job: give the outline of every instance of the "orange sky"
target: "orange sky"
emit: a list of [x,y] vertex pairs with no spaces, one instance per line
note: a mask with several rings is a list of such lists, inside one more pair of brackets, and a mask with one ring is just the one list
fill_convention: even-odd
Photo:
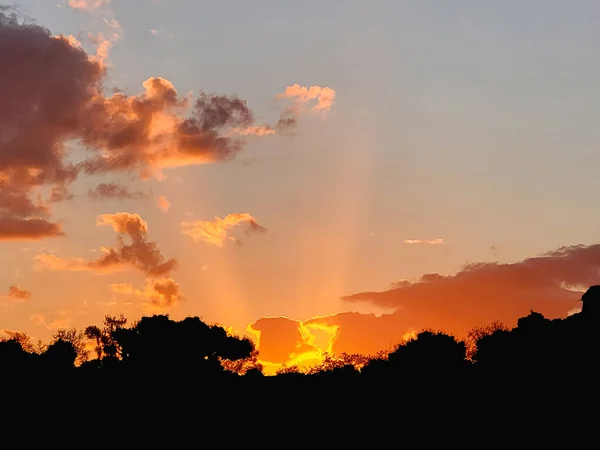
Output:
[[[543,177],[538,150],[548,148],[547,133],[562,128],[526,118],[531,141],[511,163],[483,150],[512,148],[519,124],[509,121],[521,107],[508,108],[506,92],[496,91],[499,116],[477,126],[488,106],[446,101],[457,91],[440,83],[435,97],[430,91],[396,83],[379,85],[386,70],[399,76],[404,72],[392,61],[374,60],[357,68],[356,60],[376,57],[373,46],[361,47],[362,38],[380,43],[380,36],[370,28],[357,36],[350,26],[347,41],[336,43],[337,52],[326,58],[315,49],[326,51],[303,30],[314,60],[299,62],[288,53],[257,54],[254,62],[241,48],[233,56],[226,40],[205,51],[205,61],[192,60],[190,42],[205,42],[211,33],[188,22],[164,5],[101,1],[66,1],[52,7],[26,2],[40,25],[26,25],[8,9],[0,9],[0,205],[0,330],[18,330],[46,340],[58,329],[98,324],[105,314],[124,314],[133,321],[145,314],[166,313],[177,319],[194,315],[255,339],[269,374],[282,365],[318,363],[325,352],[376,354],[429,327],[463,337],[470,328],[502,319],[509,326],[532,309],[551,317],[563,317],[577,308],[582,289],[599,282],[600,246],[596,242],[598,218],[589,209],[592,181],[557,148],[545,158],[558,171]],[[151,10],[155,21],[174,13],[182,28],[175,32],[145,22]],[[178,33],[197,37],[177,40]],[[292,40],[293,29],[281,35]]]

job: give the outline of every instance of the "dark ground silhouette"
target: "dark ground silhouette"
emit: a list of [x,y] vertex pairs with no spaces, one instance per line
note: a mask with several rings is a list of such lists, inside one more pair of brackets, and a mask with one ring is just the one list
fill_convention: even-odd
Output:
[[[31,371],[50,375],[54,373],[87,379],[119,376],[123,377],[154,374],[165,379],[191,378],[211,382],[280,384],[351,383],[399,384],[423,382],[434,375],[439,384],[455,383],[459,380],[480,381],[498,379],[524,384],[541,379],[584,379],[597,374],[600,314],[600,286],[593,286],[582,297],[582,312],[568,317],[551,320],[534,311],[519,320],[516,327],[510,330],[497,322],[471,331],[465,342],[440,331],[424,330],[416,338],[397,346],[392,352],[373,357],[357,355],[330,356],[318,367],[302,372],[294,367],[280,370],[276,376],[263,376],[254,345],[249,339],[229,336],[222,326],[208,325],[195,316],[176,322],[163,314],[144,318],[129,326],[125,317],[106,317],[102,326],[89,326],[82,333],[75,330],[59,330],[48,345],[32,343],[27,335],[18,333],[0,341],[0,370],[3,375],[20,377]],[[93,360],[86,350],[86,339],[94,343]]]
[[[501,439],[525,433],[538,446],[543,441],[558,445],[558,432],[568,433],[571,427],[581,427],[587,416],[580,409],[595,406],[599,373],[600,286],[592,286],[583,296],[583,312],[551,321],[534,311],[519,320],[512,330],[497,322],[472,330],[464,342],[441,331],[423,330],[416,338],[398,345],[392,352],[373,357],[357,355],[328,356],[320,366],[303,373],[293,368],[282,369],[276,376],[263,376],[255,347],[249,339],[229,336],[221,326],[209,325],[194,316],[177,322],[162,314],[144,318],[130,325],[124,317],[106,317],[102,326],[88,326],[84,331],[60,330],[48,345],[32,342],[28,336],[18,333],[0,342],[0,369],[3,409],[22,422],[22,418],[5,400],[16,402],[19,407],[44,404],[69,410],[64,419],[75,420],[73,411],[79,411],[97,427],[125,427],[124,434],[138,433],[155,447],[162,433],[140,425],[141,421],[172,430],[187,426],[188,433],[198,427],[223,436],[224,427],[235,433],[250,433],[268,426],[270,435],[288,439],[290,431],[318,420],[330,427],[341,426],[342,435],[328,438],[331,445],[371,445],[384,441],[380,429],[401,430],[403,440],[418,434],[422,445],[458,438],[462,446],[500,446]],[[86,353],[86,341],[94,344],[92,355]],[[183,446],[170,439],[166,445]],[[295,422],[301,414],[303,423]]]

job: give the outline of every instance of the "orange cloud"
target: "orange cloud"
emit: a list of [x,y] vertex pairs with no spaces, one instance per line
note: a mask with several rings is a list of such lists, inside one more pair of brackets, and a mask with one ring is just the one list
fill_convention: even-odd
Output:
[[101,183],[92,190],[88,190],[88,196],[94,199],[109,199],[113,198],[124,199],[141,199],[147,197],[147,195],[140,191],[132,192],[125,186],[114,183]]
[[136,170],[144,177],[161,175],[161,169],[186,165],[211,163],[232,157],[243,148],[244,142],[227,135],[231,129],[251,127],[255,118],[245,102],[235,97],[210,95],[201,92],[192,107],[190,115],[186,118],[182,115],[190,108],[190,97],[180,98],[171,82],[162,78],[150,78],[143,83],[145,91],[142,95],[128,97],[119,93],[107,98],[95,97],[90,111],[90,119],[98,125],[84,133],[83,142],[91,148],[103,149],[101,155],[90,159],[83,164],[84,170],[89,174],[113,171]]
[[69,0],[67,5],[73,9],[89,11],[94,11],[100,9],[101,7],[110,3],[110,0]]
[[403,242],[406,244],[420,244],[437,245],[444,244],[444,240],[440,238],[435,238],[437,239],[429,240],[414,239],[406,240]]
[[169,201],[165,195],[160,195],[157,200],[158,207],[163,211],[166,212],[169,210],[171,205]]
[[397,283],[390,289],[382,292],[365,292],[343,297],[348,302],[372,303],[379,306],[398,309],[396,313],[410,321],[416,329],[434,326],[462,337],[470,327],[483,325],[499,319],[509,326],[532,309],[550,317],[564,317],[568,311],[575,307],[581,295],[580,288],[600,283],[600,245],[563,247],[543,255],[508,264],[494,263],[471,263],[454,275],[427,274],[414,282],[405,281]]
[[125,283],[112,284],[108,287],[115,293],[123,295],[132,295],[143,299],[142,303],[149,312],[159,312],[172,307],[178,305],[182,297],[178,283],[171,278],[166,277],[157,279],[147,278],[146,285],[143,289],[136,289],[131,284]]
[[[348,312],[324,317],[317,317],[304,321],[295,320],[284,317],[270,317],[260,319],[247,326],[247,331],[253,336],[259,353],[259,361],[264,365],[266,373],[272,374],[282,367],[296,366],[302,369],[307,369],[321,363],[328,354],[339,358],[342,354],[376,355],[382,351],[392,350],[396,345],[415,336],[415,331],[409,327],[400,328],[398,318]],[[318,333],[323,333],[326,337],[320,340],[316,338]]]
[[65,329],[69,327],[71,323],[72,319],[66,311],[60,311],[57,315],[53,320],[49,320],[42,314],[34,314],[29,317],[30,321],[36,326],[43,326],[49,330],[54,330]]
[[91,271],[99,273],[109,273],[122,270],[131,267],[141,271],[151,277],[164,277],[177,267],[177,259],[165,260],[158,248],[156,242],[150,242],[146,240],[148,229],[147,223],[137,214],[121,212],[114,214],[105,214],[97,217],[97,226],[109,225],[120,235],[128,235],[132,244],[125,244],[122,236],[118,236],[116,248],[106,247],[101,248],[103,254],[98,260],[90,261],[79,258],[64,259],[55,255],[45,253],[39,254],[34,257],[36,268],[40,270],[45,269],[63,271]]
[[288,98],[295,99],[300,106],[312,101],[316,101],[311,110],[317,113],[324,114],[330,111],[335,100],[336,92],[330,87],[313,86],[307,87],[297,84],[286,87],[283,93],[278,94],[278,98]]
[[[95,36],[90,36],[90,40],[97,45],[96,52],[94,56],[91,59],[99,62],[102,66],[106,66],[108,59],[110,50],[111,50],[115,42],[121,38],[121,34],[115,31],[109,36],[105,36],[101,33],[99,33]],[[118,25],[115,19],[113,19],[115,24]]]
[[46,321],[45,317],[41,314],[34,314],[29,317],[29,320],[34,323],[35,326],[40,326],[45,325]]
[[53,37],[56,39],[62,39],[66,41],[69,45],[75,48],[81,49],[83,48],[81,43],[77,38],[72,35],[68,34],[70,35],[58,35]]
[[[64,258],[51,254],[45,253],[41,253],[34,256],[34,267],[38,270],[68,271],[75,272],[81,272],[85,271],[94,272],[101,274],[105,274],[117,272],[126,269],[127,265],[114,263],[112,264],[101,264],[102,258],[95,261],[89,261],[82,258]],[[111,255],[111,249],[103,247],[101,250],[104,255]]]
[[147,222],[142,219],[138,214],[125,212],[121,212],[113,214],[104,214],[97,217],[97,226],[102,226],[107,225],[112,227],[115,232],[123,234],[127,234],[135,241],[143,240],[148,231],[148,227]]
[[[486,325],[498,320],[511,327],[516,325],[518,318],[526,316],[532,309],[550,318],[564,317],[580,311],[579,301],[584,290],[591,285],[600,284],[600,245],[564,247],[546,254],[510,264],[490,263],[470,264],[454,275],[427,274],[416,282],[400,281],[384,292],[367,292],[344,297],[347,302],[365,302],[396,310],[390,313],[381,315],[346,312],[301,321],[284,318],[260,319],[247,327],[257,338],[260,360],[272,365],[291,364],[299,359],[298,352],[305,352],[309,359],[318,354],[328,352],[339,356],[343,353],[372,355],[393,349],[396,345],[413,337],[420,331],[427,329],[441,330],[463,339],[474,326]],[[320,331],[327,337],[319,342],[315,338]]]
[[253,216],[247,213],[230,214],[223,218],[216,217],[211,221],[182,222],[181,225],[184,234],[189,236],[196,242],[203,242],[220,247],[222,247],[227,240],[231,240],[239,242],[236,238],[228,236],[228,232],[230,229],[240,225],[245,225],[245,233],[256,232],[265,232],[266,228],[259,224]]
[[264,317],[247,326],[247,332],[254,337],[255,343],[259,353],[259,361],[264,367],[264,373],[273,374],[283,366],[295,366],[306,368],[320,363],[324,357],[324,351],[315,344],[315,336],[306,328],[302,322],[282,317]]
[[29,300],[31,297],[31,292],[25,289],[23,289],[18,286],[10,286],[9,288],[8,297],[15,300]]

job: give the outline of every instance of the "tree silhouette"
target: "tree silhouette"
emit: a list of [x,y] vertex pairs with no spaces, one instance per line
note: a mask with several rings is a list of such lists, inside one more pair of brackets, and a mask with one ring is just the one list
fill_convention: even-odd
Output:
[[84,334],[90,340],[94,341],[97,360],[101,360],[105,356],[115,358],[117,357],[120,349],[113,337],[114,333],[126,325],[127,320],[122,313],[118,317],[106,315],[104,319],[104,323],[102,328],[94,325],[86,327]]
[[244,375],[250,372],[254,371],[258,371],[262,373],[264,366],[258,360],[259,351],[253,350],[247,358],[238,359],[234,359],[234,360],[221,357],[220,361],[223,368],[227,371],[240,375]]
[[23,349],[21,342],[16,339],[5,339],[0,342],[0,368],[3,371],[20,371],[27,368],[30,362],[30,354]]
[[73,369],[75,361],[77,357],[77,352],[72,343],[61,339],[59,339],[48,346],[47,350],[41,355],[44,364],[47,369],[54,370],[60,370]]
[[76,364],[80,365],[88,361],[89,357],[89,352],[86,347],[86,335],[84,332],[78,331],[74,328],[70,329],[61,329],[52,335],[51,345],[52,344],[60,340],[71,343],[77,354]]
[[133,368],[152,368],[157,369],[168,367],[172,370],[186,370],[190,373],[200,373],[206,375],[218,375],[226,371],[220,362],[224,360],[235,361],[251,358],[255,350],[253,342],[246,338],[242,339],[234,336],[228,336],[225,329],[216,325],[210,326],[203,322],[197,317],[189,317],[181,321],[173,321],[166,315],[156,315],[151,317],[144,317],[131,328],[119,327],[112,332],[112,337],[121,350],[121,356],[124,363]]
[[483,326],[478,326],[474,327],[467,333],[467,337],[465,342],[467,349],[466,356],[467,354],[467,359],[475,360],[475,356],[477,349],[478,342],[485,336],[491,335],[496,331],[508,331],[508,328],[500,321],[495,321]]

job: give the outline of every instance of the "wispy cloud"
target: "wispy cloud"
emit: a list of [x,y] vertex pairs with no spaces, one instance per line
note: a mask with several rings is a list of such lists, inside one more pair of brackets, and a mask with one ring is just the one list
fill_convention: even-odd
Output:
[[423,244],[430,245],[439,245],[444,244],[444,240],[441,238],[437,238],[435,239],[430,240],[412,239],[404,240],[405,245],[406,244],[415,244],[419,245]]
[[139,191],[131,192],[126,186],[113,183],[101,183],[94,188],[88,191],[88,196],[94,199],[132,199],[136,200],[148,197],[145,193]]
[[92,11],[96,11],[109,4],[111,0],[68,0],[68,6],[73,9],[91,12]]
[[170,208],[171,204],[170,202],[165,195],[160,195],[157,200],[157,204],[159,208],[160,209],[165,212],[167,212]]
[[149,31],[153,36],[160,37],[174,37],[174,32],[170,31],[165,30],[162,26],[158,28],[150,28]]

